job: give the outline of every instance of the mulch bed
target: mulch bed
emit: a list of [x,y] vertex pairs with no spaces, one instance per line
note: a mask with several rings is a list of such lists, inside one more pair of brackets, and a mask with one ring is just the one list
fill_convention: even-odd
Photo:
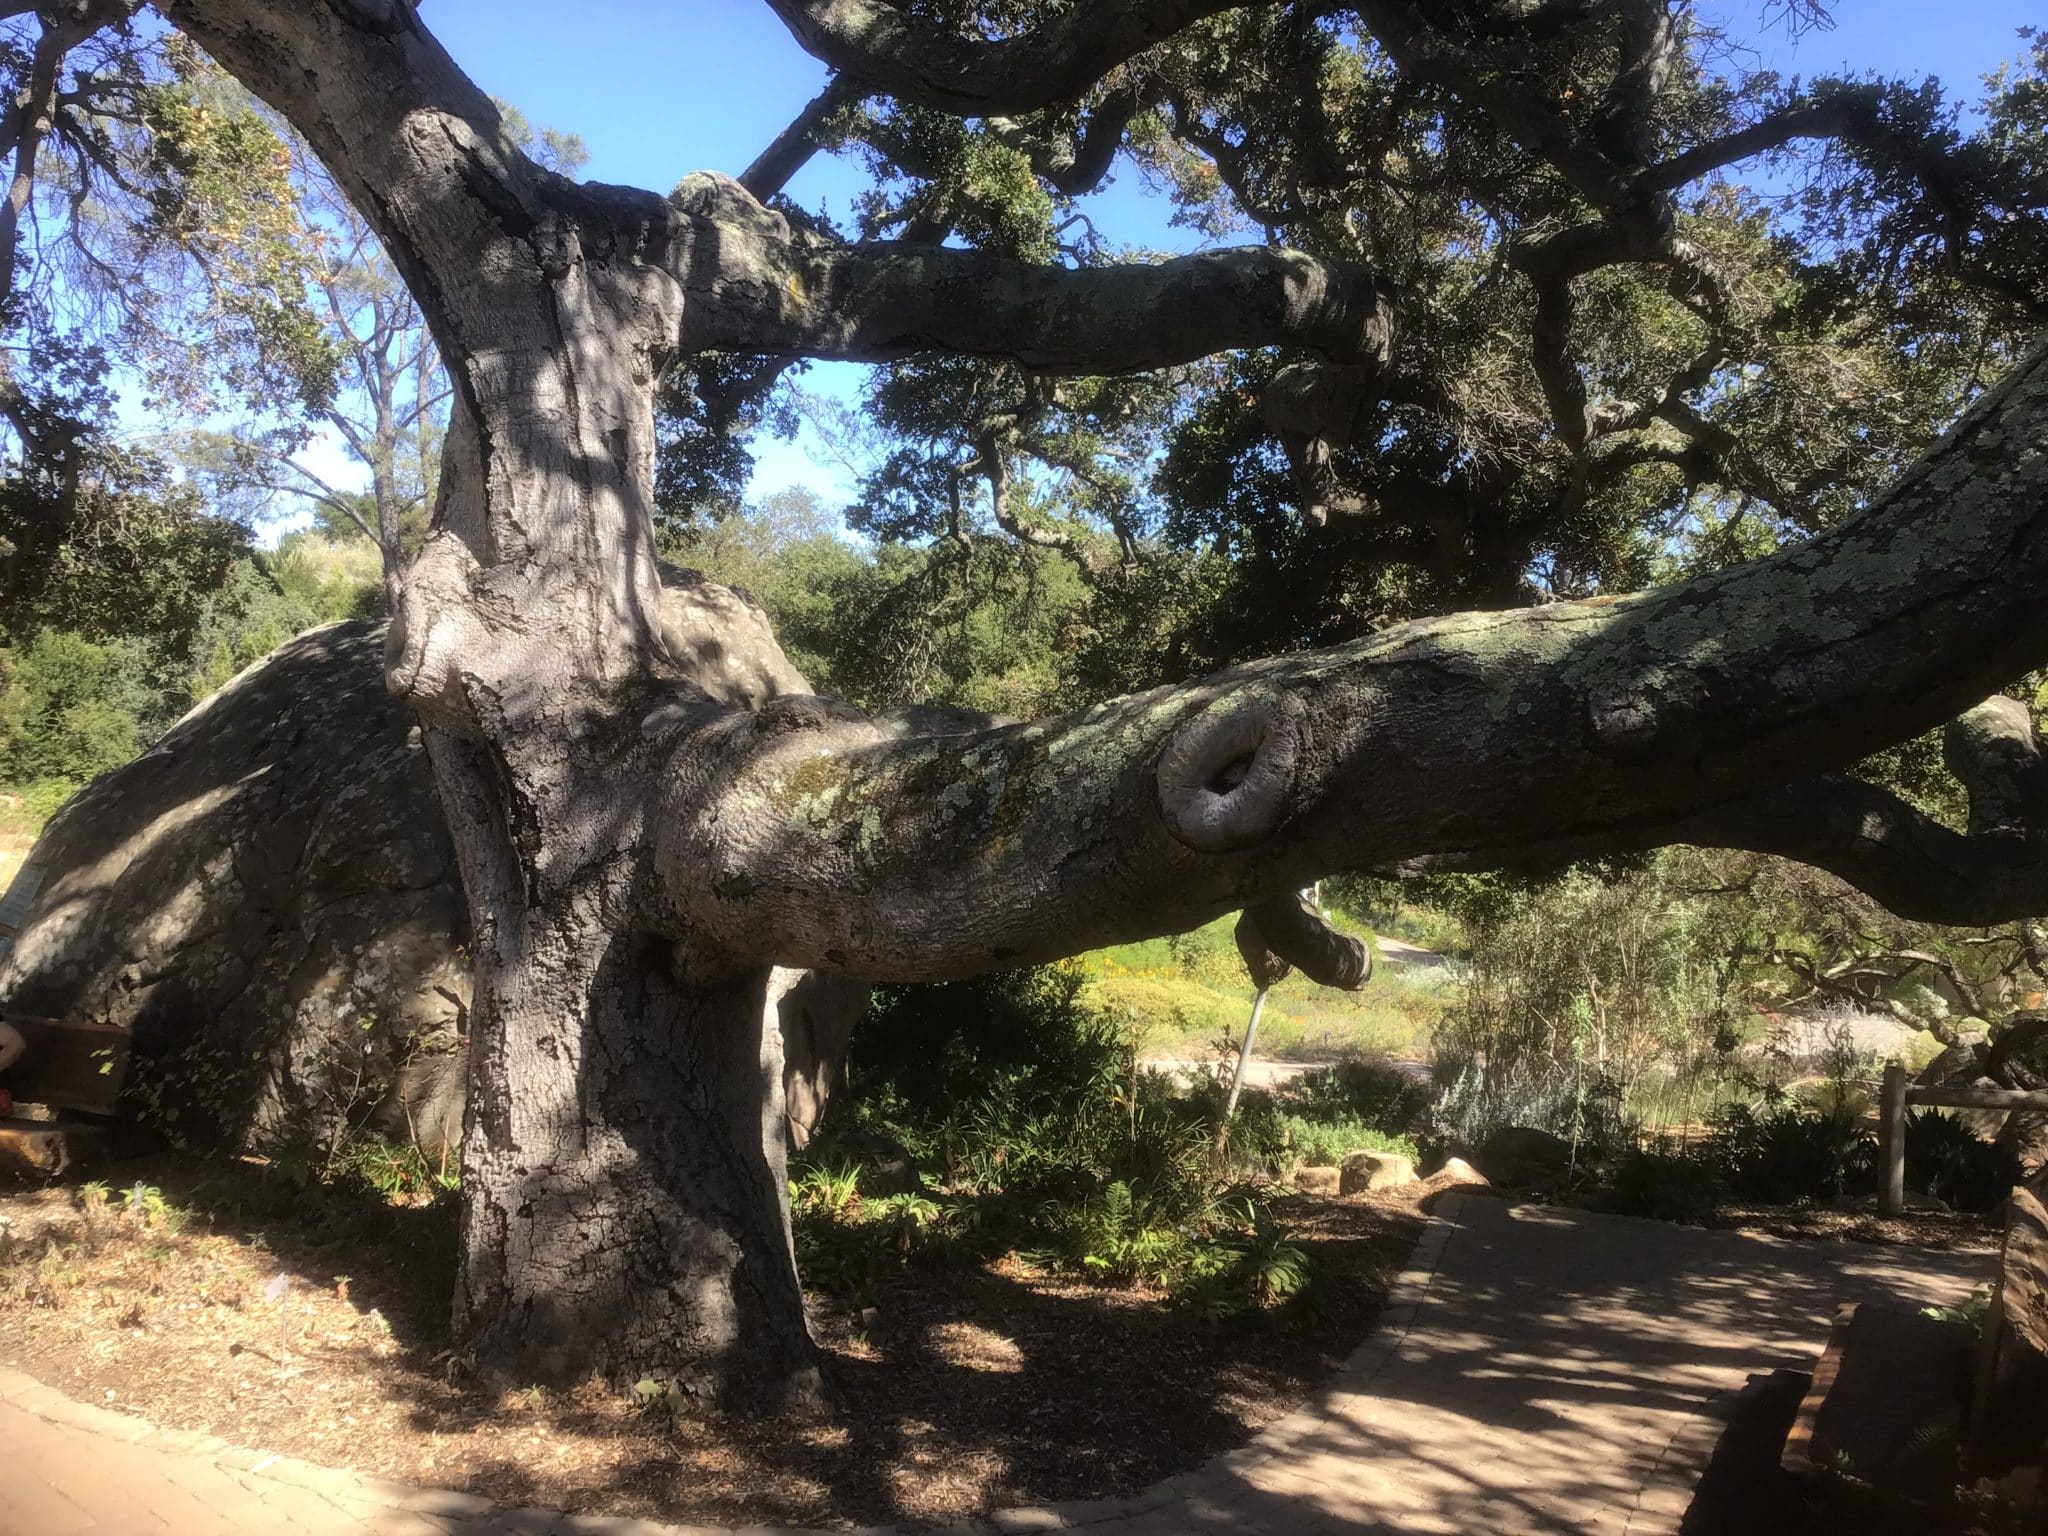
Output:
[[1896,1217],[1878,1216],[1873,1200],[1845,1206],[1778,1207],[1747,1205],[1723,1205],[1712,1223],[1715,1227],[1807,1241],[1850,1241],[1947,1250],[1969,1250],[1998,1247],[2003,1231],[1997,1215],[1938,1211],[1907,1211]]
[[1213,1324],[1170,1308],[1158,1293],[1101,1289],[1005,1260],[974,1270],[902,1271],[857,1305],[815,1298],[814,1322],[837,1403],[830,1417],[809,1426],[647,1412],[593,1384],[572,1392],[490,1390],[468,1378],[445,1326],[454,1247],[451,1201],[413,1210],[292,1185],[272,1171],[236,1165],[125,1165],[121,1184],[159,1185],[172,1215],[130,1212],[124,1187],[99,1214],[83,1212],[72,1187],[0,1191],[0,1357],[75,1397],[246,1445],[415,1483],[464,1489],[505,1503],[686,1521],[819,1525],[960,1521],[1006,1506],[1128,1494],[1233,1446],[1300,1404],[1364,1338],[1422,1223],[1414,1200],[1278,1198],[1275,1206],[1315,1261],[1315,1284],[1289,1308]]

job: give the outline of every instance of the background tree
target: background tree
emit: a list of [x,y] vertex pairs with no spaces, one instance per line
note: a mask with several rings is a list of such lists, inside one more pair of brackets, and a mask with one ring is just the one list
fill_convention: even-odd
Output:
[[[16,698],[0,780],[25,793],[31,826],[76,784],[109,765],[105,743],[149,739],[200,696],[305,626],[365,611],[364,580],[388,601],[423,536],[449,389],[424,318],[368,228],[298,136],[176,33],[129,5],[24,7],[0,23],[15,110],[0,136],[11,163],[10,200],[0,215],[0,318],[10,341],[0,393],[0,439],[7,452],[0,507],[0,643]],[[85,708],[80,679],[103,687],[92,708],[121,729],[90,750],[27,699],[64,697]],[[319,430],[331,432],[367,481],[362,491],[321,478],[303,451]],[[574,175],[584,151],[573,137],[520,125],[520,143],[551,168]],[[259,549],[253,530],[280,510],[312,505],[316,533]],[[382,556],[366,570],[349,544],[362,537]],[[109,658],[106,666],[78,670],[82,646]]]
[[[310,421],[333,431],[348,459],[367,475],[367,490],[335,485],[304,462],[306,418],[260,414],[226,435],[197,434],[188,447],[203,465],[217,500],[230,505],[253,492],[264,504],[281,495],[311,507],[315,525],[346,538],[360,533],[379,550],[386,604],[395,604],[406,566],[424,537],[451,389],[424,315],[381,248],[375,234],[298,135],[282,122],[272,122],[280,152],[287,155],[309,304],[319,319],[336,371],[335,387],[321,398],[308,397]],[[565,176],[575,176],[588,154],[576,136],[531,127],[513,108],[501,103],[508,130],[535,161]]]

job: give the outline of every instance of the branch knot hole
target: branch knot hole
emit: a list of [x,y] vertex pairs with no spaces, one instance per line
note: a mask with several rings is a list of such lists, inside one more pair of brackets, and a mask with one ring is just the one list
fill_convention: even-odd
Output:
[[1177,729],[1160,756],[1156,776],[1160,810],[1170,832],[1179,842],[1202,853],[1224,853],[1251,847],[1271,836],[1289,816],[1298,768],[1307,740],[1306,710],[1294,694],[1276,691],[1229,696],[1211,705]]

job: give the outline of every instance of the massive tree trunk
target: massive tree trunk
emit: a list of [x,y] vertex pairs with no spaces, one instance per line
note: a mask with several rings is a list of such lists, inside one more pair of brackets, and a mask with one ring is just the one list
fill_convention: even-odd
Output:
[[[527,1379],[669,1377],[714,1397],[806,1398],[817,1381],[788,1242],[774,1000],[797,966],[863,981],[956,977],[1185,926],[1343,868],[1450,853],[1497,859],[1564,842],[1641,842],[1940,722],[2048,656],[2048,357],[2033,355],[1892,496],[1826,538],[1738,571],[1635,598],[1439,620],[1024,726],[883,721],[799,691],[770,636],[709,599],[693,624],[662,623],[651,518],[654,383],[676,356],[712,349],[871,360],[945,348],[1091,374],[1154,367],[1241,345],[1289,345],[1368,369],[1386,357],[1392,301],[1370,272],[1285,251],[1246,248],[1139,267],[1065,271],[941,247],[835,246],[798,234],[727,178],[694,176],[671,197],[569,183],[529,163],[403,0],[177,0],[172,16],[305,133],[379,232],[429,316],[457,391],[437,516],[392,622],[388,679],[424,724],[474,923],[475,977],[459,1325],[478,1363]],[[1217,7],[1124,5],[1102,48],[1071,27],[1014,54],[1031,90],[1141,48],[1149,30]],[[837,49],[918,26],[883,6],[791,3]],[[2039,831],[1999,824],[1958,841],[2005,859],[2018,835],[2038,867]]]

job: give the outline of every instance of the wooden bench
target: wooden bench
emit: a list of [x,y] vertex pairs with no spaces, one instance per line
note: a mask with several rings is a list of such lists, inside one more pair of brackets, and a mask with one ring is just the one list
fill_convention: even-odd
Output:
[[[54,1175],[75,1164],[105,1155],[108,1124],[127,1072],[131,1037],[127,1030],[110,1025],[8,1013],[5,1021],[23,1036],[27,1049],[6,1075],[18,1114],[0,1120],[0,1169]],[[45,1118],[22,1115],[18,1110],[29,1107],[103,1117],[99,1119]]]

